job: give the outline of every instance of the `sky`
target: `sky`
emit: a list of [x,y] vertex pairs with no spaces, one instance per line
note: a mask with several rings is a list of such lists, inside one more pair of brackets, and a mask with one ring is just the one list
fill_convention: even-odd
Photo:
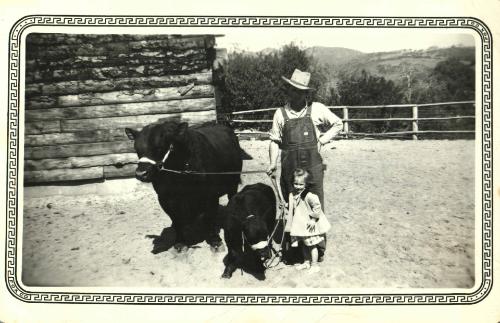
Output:
[[461,46],[475,46],[475,40],[472,32],[468,34],[464,30],[460,33],[443,30],[413,29],[395,30],[377,28],[379,29],[301,28],[233,28],[220,32],[225,36],[217,38],[217,47],[226,49],[230,52],[237,50],[259,51],[265,48],[277,48],[292,42],[301,47],[323,46],[328,47],[343,47],[358,50],[366,53],[397,50],[404,49],[424,49],[434,46],[440,47]]

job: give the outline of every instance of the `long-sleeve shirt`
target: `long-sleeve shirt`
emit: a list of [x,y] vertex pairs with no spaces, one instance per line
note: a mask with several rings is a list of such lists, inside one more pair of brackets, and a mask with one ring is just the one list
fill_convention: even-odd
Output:
[[[328,139],[328,140],[324,140],[323,143],[332,139],[336,134],[342,130],[343,126],[342,120],[321,103],[313,101],[311,109],[311,118],[315,128],[316,136],[319,140],[320,133],[318,126],[323,124],[331,128],[322,135]],[[282,139],[284,120],[281,109],[277,109],[274,115],[272,128],[269,133],[271,140],[281,144]],[[288,105],[284,107],[288,117],[291,119],[302,117],[306,115],[307,107],[305,107],[298,112],[291,109]]]

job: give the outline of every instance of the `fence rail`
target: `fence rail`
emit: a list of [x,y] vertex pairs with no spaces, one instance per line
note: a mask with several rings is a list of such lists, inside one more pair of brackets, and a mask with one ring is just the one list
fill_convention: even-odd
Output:
[[[455,102],[445,102],[421,104],[407,104],[385,105],[359,106],[327,106],[332,110],[342,110],[343,132],[348,136],[381,136],[404,135],[411,135],[414,140],[418,139],[418,134],[440,133],[444,134],[471,133],[476,131],[470,130],[419,130],[418,123],[422,121],[448,120],[471,119],[475,119],[474,115],[441,117],[429,117],[419,118],[419,108],[446,106],[454,107],[460,105],[465,105],[470,104],[475,105],[475,101],[457,101]],[[349,123],[360,122],[385,122],[388,121],[403,121],[412,122],[412,131],[402,131],[379,133],[359,133],[349,132]],[[349,109],[380,109],[383,108],[412,108],[412,118],[367,118],[349,119]],[[233,119],[232,122],[239,123],[272,123],[274,120],[266,119]],[[263,109],[258,109],[234,112],[230,115],[238,115],[251,114],[268,111],[273,111],[279,108],[265,108]],[[264,132],[257,132],[261,134]]]

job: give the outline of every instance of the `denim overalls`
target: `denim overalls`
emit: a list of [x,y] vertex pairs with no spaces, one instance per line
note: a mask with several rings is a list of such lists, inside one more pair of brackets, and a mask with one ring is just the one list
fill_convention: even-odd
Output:
[[[318,195],[324,212],[323,178],[325,166],[318,150],[318,140],[313,122],[311,118],[311,104],[307,108],[305,116],[297,118],[290,119],[282,106],[281,110],[284,120],[284,124],[282,133],[281,156],[281,178],[280,183],[283,194],[283,196],[288,197],[293,188],[293,172],[298,167],[305,169],[312,175],[312,183],[308,190]],[[284,247],[284,257],[289,259],[299,259],[303,256],[298,252],[297,248],[290,248],[290,236],[288,231],[285,236]],[[324,239],[318,246],[319,257],[322,259],[326,248],[326,235],[323,235]]]

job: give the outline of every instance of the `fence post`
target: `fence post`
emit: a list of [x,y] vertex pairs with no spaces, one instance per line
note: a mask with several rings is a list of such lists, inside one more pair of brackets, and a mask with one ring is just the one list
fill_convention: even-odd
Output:
[[[413,117],[412,126],[412,130],[413,132],[418,132],[418,106],[413,106],[412,109],[412,119]],[[418,137],[416,133],[414,133],[412,136],[413,140],[418,140]]]
[[348,108],[349,107],[345,106],[343,108],[343,131],[345,135],[345,138],[349,137],[348,136],[349,129],[348,120],[349,119],[348,112]]

